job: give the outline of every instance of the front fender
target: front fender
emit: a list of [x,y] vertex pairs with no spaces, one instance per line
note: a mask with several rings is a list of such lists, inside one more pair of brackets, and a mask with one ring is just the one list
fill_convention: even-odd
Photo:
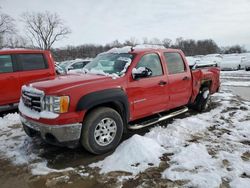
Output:
[[112,103],[116,103],[121,104],[121,109],[125,114],[125,116],[128,123],[130,114],[129,109],[129,103],[128,98],[126,94],[122,89],[118,88],[114,88],[112,89],[107,89],[90,93],[81,97],[78,102],[77,104],[76,111],[88,110],[96,106],[103,104]]

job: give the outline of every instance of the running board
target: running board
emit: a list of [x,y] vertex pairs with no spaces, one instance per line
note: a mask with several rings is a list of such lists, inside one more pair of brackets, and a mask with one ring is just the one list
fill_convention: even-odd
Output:
[[184,113],[188,111],[188,109],[189,108],[185,107],[181,109],[173,112],[167,115],[160,117],[156,120],[146,124],[136,124],[128,126],[128,129],[135,130],[147,127],[148,126],[152,125],[157,123],[168,119]]

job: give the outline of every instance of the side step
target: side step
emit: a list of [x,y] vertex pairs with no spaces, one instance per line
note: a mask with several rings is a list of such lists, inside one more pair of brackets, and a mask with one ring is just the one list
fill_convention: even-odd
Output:
[[128,129],[135,130],[143,128],[157,123],[165,120],[176,116],[184,113],[188,111],[188,108],[187,107],[183,107],[183,108],[168,114],[164,116],[162,116],[151,122],[144,124],[138,124],[130,125],[129,124]]

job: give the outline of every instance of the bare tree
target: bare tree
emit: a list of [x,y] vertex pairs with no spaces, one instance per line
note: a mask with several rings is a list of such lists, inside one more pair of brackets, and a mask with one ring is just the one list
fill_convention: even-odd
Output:
[[0,35],[2,35],[7,33],[11,34],[9,33],[15,33],[14,19],[9,16],[9,15],[2,13],[0,15]]
[[[0,13],[0,48],[4,47],[5,45],[5,40],[8,35],[11,35],[15,33],[16,31],[16,29],[14,23],[14,19],[8,15],[4,13]],[[1,10],[1,6],[0,8]]]
[[27,35],[28,37],[31,41],[33,45],[37,44],[41,49],[51,49],[52,45],[57,41],[61,40],[67,36],[70,32],[70,29],[66,26],[64,24],[62,19],[55,13],[51,13],[47,11],[46,12],[32,13],[24,13],[22,16],[22,20],[25,24],[25,27],[27,31]]
[[162,40],[162,43],[165,48],[169,48],[171,45],[172,40],[167,38],[166,38]]
[[9,48],[21,48],[30,47],[30,46],[27,40],[25,39],[27,38],[21,37],[23,36],[16,34],[11,35],[4,38],[6,38],[5,41],[5,46]]

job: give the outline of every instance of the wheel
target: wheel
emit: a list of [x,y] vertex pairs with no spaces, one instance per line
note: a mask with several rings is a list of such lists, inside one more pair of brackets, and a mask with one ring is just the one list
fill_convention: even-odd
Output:
[[208,88],[203,88],[197,96],[195,101],[193,105],[192,104],[192,108],[200,112],[202,112],[206,110],[207,110],[210,99],[210,93]]
[[123,132],[123,122],[121,117],[119,113],[113,109],[112,108],[104,107],[100,107],[91,111],[84,120],[82,130],[80,142],[85,149],[94,154],[103,154],[114,149],[119,143],[121,139]]

